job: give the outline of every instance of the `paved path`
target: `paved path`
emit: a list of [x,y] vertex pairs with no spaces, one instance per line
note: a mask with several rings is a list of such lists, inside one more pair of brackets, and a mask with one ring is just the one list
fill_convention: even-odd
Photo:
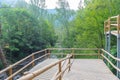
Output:
[[[116,76],[112,74],[112,73],[105,64],[102,60],[98,59],[75,59],[73,64],[71,68],[71,71],[70,72],[66,72],[64,76],[63,75],[63,80],[119,80]],[[41,75],[35,78],[34,80],[50,80],[53,75],[54,75],[58,68],[58,66],[55,66],[55,67]],[[56,59],[48,59],[43,62],[34,67],[32,70],[29,71],[32,72],[36,70],[42,68],[40,67],[44,67],[44,66],[54,62],[58,60]]]
[[116,78],[115,74],[114,76],[113,74],[101,59],[75,59],[73,64],[71,68],[71,71],[65,75],[64,80],[118,80],[120,79]]

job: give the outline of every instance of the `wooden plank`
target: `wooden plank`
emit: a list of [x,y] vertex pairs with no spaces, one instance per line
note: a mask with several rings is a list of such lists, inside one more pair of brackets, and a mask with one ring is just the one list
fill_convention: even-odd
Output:
[[48,48],[46,49],[53,50],[98,50],[98,48]]
[[[79,53],[74,53],[75,56],[85,56],[83,55],[88,56],[98,56],[100,54],[96,53],[83,53],[77,54]],[[66,54],[62,53],[56,53],[53,55],[67,55],[67,52]]]
[[109,25],[117,27],[119,25],[117,24],[111,24]]
[[115,36],[119,36],[118,35],[117,29],[116,31],[111,31],[111,34]]
[[117,16],[119,15],[110,17],[111,19],[119,17]]

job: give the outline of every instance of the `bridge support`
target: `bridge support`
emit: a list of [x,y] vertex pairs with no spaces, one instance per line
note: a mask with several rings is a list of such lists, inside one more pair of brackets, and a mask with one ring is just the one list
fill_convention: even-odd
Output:
[[[119,58],[120,60],[120,34],[118,34],[117,39],[117,58]],[[120,70],[120,62],[118,60],[117,62],[117,66]],[[117,75],[120,79],[120,72],[118,70],[117,73]]]
[[[111,43],[111,33],[110,30],[108,34],[107,32],[105,35],[105,41],[106,39],[105,44],[106,42],[105,46],[105,50],[110,53]],[[108,59],[109,58],[107,54],[105,55]],[[106,62],[108,61],[104,60],[106,64],[108,63]]]
[[111,40],[111,36],[110,32],[105,34],[106,42],[105,48],[107,52],[108,51],[110,54],[110,46]]

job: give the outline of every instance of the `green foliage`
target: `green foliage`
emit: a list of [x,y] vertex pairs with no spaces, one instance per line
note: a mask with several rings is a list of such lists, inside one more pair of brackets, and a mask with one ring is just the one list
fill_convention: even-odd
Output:
[[[107,1],[109,0],[103,1],[105,0],[86,0],[85,3],[85,8],[83,8],[79,9],[75,18],[75,19],[72,20],[69,25],[69,31],[70,29],[69,33],[70,33],[69,37],[71,37],[66,41],[73,47],[90,47],[88,48],[92,47],[103,48],[105,43],[104,40],[105,40],[104,37],[104,22],[108,17],[116,15],[120,13],[119,9],[118,11],[119,5],[116,5],[116,1],[118,3],[120,3],[120,1],[118,0],[113,0]],[[67,43],[66,45],[68,45]]]
[[[115,45],[113,48],[112,46],[111,53],[114,57],[117,57],[117,50]],[[114,69],[108,62],[108,66],[113,73],[116,74],[116,69]],[[117,65],[117,61],[110,57],[109,60],[115,65]]]
[[69,37],[70,33],[70,27],[69,23],[72,19],[75,14],[76,13],[72,10],[70,10],[70,7],[67,0],[58,0],[58,7],[60,8],[56,8],[56,12],[57,12],[56,16],[56,20],[58,24],[57,25],[57,29],[59,26],[59,30],[57,30],[57,34],[59,35],[58,40],[59,40],[58,43],[60,43],[62,47],[69,47],[67,48],[71,47],[70,42],[70,35]]
[[19,8],[9,8],[7,9],[1,9],[0,11],[1,15],[2,27],[2,39],[0,39],[4,42],[2,42],[6,51],[8,58],[12,57],[13,59],[17,60],[22,58],[27,55],[28,55],[33,52],[45,48],[49,46],[49,47],[54,46],[54,45],[56,41],[56,37],[54,33],[54,30],[52,26],[49,22],[41,18],[42,19],[37,19],[29,12],[25,9]]

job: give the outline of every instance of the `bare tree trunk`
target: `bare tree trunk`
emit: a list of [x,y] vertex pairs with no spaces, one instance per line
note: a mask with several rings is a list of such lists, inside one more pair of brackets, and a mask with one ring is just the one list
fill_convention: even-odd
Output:
[[2,62],[4,67],[7,67],[8,66],[7,61],[3,52],[2,48],[0,46],[0,58]]

